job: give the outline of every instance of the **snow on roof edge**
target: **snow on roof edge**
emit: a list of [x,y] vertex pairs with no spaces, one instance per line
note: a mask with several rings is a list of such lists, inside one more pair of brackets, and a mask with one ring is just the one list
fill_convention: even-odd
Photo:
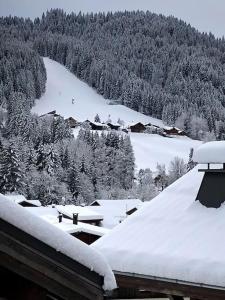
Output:
[[97,250],[91,248],[79,240],[65,233],[61,230],[57,228],[53,225],[42,219],[32,214],[24,208],[17,204],[10,201],[1,194],[0,195],[0,218],[13,225],[25,232],[33,236],[37,239],[41,241],[60,252],[76,261],[80,263],[104,277],[104,282],[103,289],[108,290],[112,290],[117,287],[114,275],[111,269],[104,256]]

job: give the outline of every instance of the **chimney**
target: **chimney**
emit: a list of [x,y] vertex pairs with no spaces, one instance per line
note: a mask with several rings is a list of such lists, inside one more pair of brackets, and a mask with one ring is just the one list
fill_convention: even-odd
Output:
[[[200,146],[197,150],[196,155],[194,155],[194,160],[199,163],[205,164],[208,167],[197,170],[200,172],[204,172],[204,176],[196,198],[200,203],[208,208],[219,208],[225,201],[225,141],[218,141],[216,142],[212,142],[206,143]],[[216,164],[216,168],[212,166]]]
[[59,223],[63,222],[62,221],[62,219],[63,215],[61,214],[59,214],[58,219],[59,219]]
[[76,225],[78,224],[78,213],[73,213],[73,224]]

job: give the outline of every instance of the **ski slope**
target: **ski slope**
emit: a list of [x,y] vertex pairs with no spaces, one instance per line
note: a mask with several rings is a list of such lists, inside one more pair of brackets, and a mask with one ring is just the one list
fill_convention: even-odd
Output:
[[[121,105],[108,105],[109,100],[106,100],[85,83],[78,79],[63,66],[56,62],[44,57],[44,61],[47,73],[47,78],[46,91],[42,98],[36,101],[36,104],[32,110],[36,114],[41,115],[53,110],[66,118],[72,117],[79,121],[83,121],[87,119],[93,121],[96,114],[98,113],[102,121],[106,121],[109,114],[112,122],[117,122],[118,118],[128,124],[132,122],[152,123],[159,126],[163,126],[162,121],[139,113]],[[187,162],[189,153],[191,147],[195,148],[200,145],[201,141],[195,141],[186,137],[168,138],[162,137],[158,135],[154,135],[139,133],[130,133],[131,140],[134,150],[137,169],[144,168],[150,168],[155,171],[157,163],[164,164],[168,167],[171,160],[176,156],[182,157]],[[72,104],[72,99],[75,99],[74,104]]]
[[[48,58],[44,58],[44,61],[47,72],[47,81],[46,92],[42,97],[42,98],[36,101],[36,105],[33,109],[34,112],[40,115],[44,114],[50,111],[55,110],[61,115],[65,117],[72,117],[79,121],[85,121],[86,119],[90,119],[90,121],[94,121],[94,116],[98,113],[102,122],[107,121],[109,114],[112,122],[117,122],[118,118],[122,119],[125,123],[138,122],[140,121],[146,124],[150,122],[159,126],[163,126],[162,121],[144,115],[121,105],[108,105],[109,100],[105,100],[102,96],[96,93],[95,90],[88,86],[87,84],[80,80],[70,72],[63,66],[56,62]],[[74,104],[72,104],[72,99],[75,99]]]

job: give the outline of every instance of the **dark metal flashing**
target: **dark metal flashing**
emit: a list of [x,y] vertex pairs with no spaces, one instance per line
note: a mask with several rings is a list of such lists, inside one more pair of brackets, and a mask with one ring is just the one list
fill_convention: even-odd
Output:
[[64,299],[103,299],[103,292],[102,288],[103,282],[103,277],[77,262],[44,243],[5,221],[0,218],[0,266],[10,269],[27,279],[31,279],[44,288],[51,292],[57,291],[59,296],[60,296]]

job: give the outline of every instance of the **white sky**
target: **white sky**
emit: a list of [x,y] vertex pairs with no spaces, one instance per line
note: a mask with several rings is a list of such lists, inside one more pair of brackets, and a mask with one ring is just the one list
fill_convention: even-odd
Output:
[[0,0],[0,15],[6,16],[10,14],[20,16],[33,18],[40,15],[49,8],[62,8],[68,12],[74,11],[77,12],[81,11],[84,12],[112,11],[137,10],[137,9],[146,11],[147,10],[157,13],[161,13],[165,15],[172,15],[184,20],[201,31],[210,32],[214,33],[217,37],[221,37],[225,35],[225,0]]

